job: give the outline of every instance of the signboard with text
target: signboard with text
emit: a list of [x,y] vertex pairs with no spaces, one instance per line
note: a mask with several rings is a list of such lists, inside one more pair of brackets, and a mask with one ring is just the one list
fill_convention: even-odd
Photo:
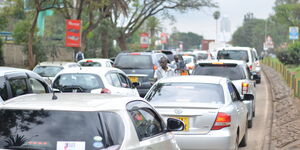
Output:
[[292,40],[298,40],[299,38],[299,28],[297,27],[289,27],[289,39]]
[[148,48],[149,44],[149,34],[147,33],[141,33],[140,36],[140,44],[141,48]]
[[163,32],[162,34],[161,32],[160,38],[161,44],[166,44],[168,39],[167,34]]
[[67,20],[66,23],[66,47],[81,47],[81,20]]

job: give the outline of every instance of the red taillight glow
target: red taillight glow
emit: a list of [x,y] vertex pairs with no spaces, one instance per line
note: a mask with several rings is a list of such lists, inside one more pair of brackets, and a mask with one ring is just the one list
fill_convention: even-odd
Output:
[[190,70],[194,69],[194,66],[188,66],[189,71]]
[[140,55],[140,53],[130,53],[130,55]]
[[216,119],[214,124],[211,130],[217,130],[227,127],[229,127],[231,123],[231,117],[230,115],[225,113],[219,112]]
[[252,72],[253,67],[251,64],[249,67]]
[[93,62],[93,60],[88,60],[85,62]]
[[106,88],[102,88],[101,93],[111,93],[111,91],[110,90]]
[[248,83],[243,82],[242,85],[242,94],[244,94],[248,93],[249,85]]

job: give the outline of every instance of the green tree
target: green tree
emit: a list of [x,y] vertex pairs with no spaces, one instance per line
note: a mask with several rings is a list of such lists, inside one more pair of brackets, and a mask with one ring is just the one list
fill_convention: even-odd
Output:
[[[199,44],[200,46],[202,39],[203,41],[203,36],[197,34],[192,32],[184,33],[186,32],[176,32],[172,34],[171,33],[170,40],[174,42],[177,46],[181,40],[183,43],[183,48],[186,49],[199,48]],[[177,47],[176,45],[175,47]]]
[[118,32],[117,36],[118,36],[116,39],[118,43],[120,48],[123,50],[128,50],[127,43],[126,44],[127,39],[139,29],[149,17],[154,16],[157,14],[159,14],[163,15],[168,14],[169,9],[170,10],[177,10],[183,12],[185,12],[192,9],[197,10],[198,10],[204,7],[216,7],[216,4],[211,1],[213,0],[157,0],[153,1],[145,0],[140,1],[138,0],[127,0],[129,8],[128,17],[125,17],[121,15],[117,12],[113,12],[111,16],[111,20],[114,27]]
[[274,18],[278,23],[287,24],[291,26],[298,26],[300,23],[300,4],[286,4],[284,5],[280,5],[274,8],[275,12]]
[[287,4],[294,4],[299,3],[299,0],[276,0],[275,3],[276,6]]
[[161,24],[159,19],[154,16],[150,17],[149,17],[146,22],[146,27],[148,32],[149,30],[151,42],[150,45],[150,49],[155,49],[155,44],[156,40],[157,40],[155,35],[160,31],[161,31]]

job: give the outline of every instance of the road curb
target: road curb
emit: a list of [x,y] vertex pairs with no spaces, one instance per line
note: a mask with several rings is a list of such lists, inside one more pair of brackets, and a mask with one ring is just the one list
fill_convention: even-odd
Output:
[[269,76],[264,70],[265,65],[262,65],[262,71],[264,75],[266,78],[268,91],[270,94],[270,98],[268,99],[270,102],[270,106],[268,112],[269,112],[267,116],[267,123],[266,132],[264,136],[263,146],[261,150],[271,150],[272,140],[271,141],[272,133],[273,116],[274,115],[273,110],[273,99],[275,96],[273,90],[269,87],[272,87],[272,83]]

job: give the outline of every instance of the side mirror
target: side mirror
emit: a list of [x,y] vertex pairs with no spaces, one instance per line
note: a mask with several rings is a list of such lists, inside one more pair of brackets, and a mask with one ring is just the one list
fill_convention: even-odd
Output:
[[132,85],[133,83],[133,88],[135,88],[142,85],[141,84],[140,82],[133,82]]
[[254,96],[251,94],[244,94],[244,96],[243,100],[254,100]]
[[181,120],[173,118],[168,118],[167,121],[167,130],[170,131],[182,131],[184,128],[184,124]]

